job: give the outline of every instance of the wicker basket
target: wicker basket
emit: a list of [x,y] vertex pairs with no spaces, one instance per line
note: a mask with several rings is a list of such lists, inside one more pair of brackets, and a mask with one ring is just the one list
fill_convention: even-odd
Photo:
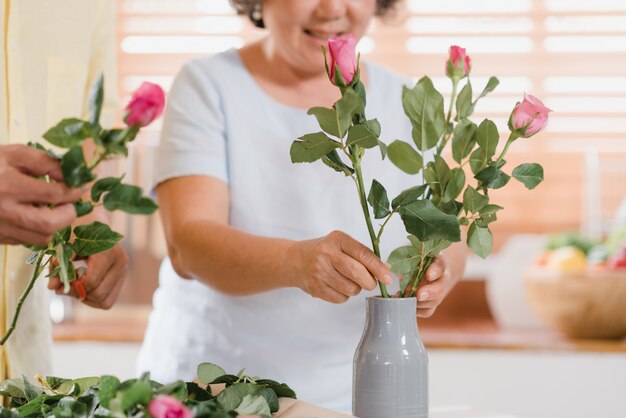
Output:
[[614,339],[626,337],[626,271],[601,271],[573,273],[561,273],[539,268],[534,268],[526,273],[524,277],[525,287],[529,302],[536,313],[544,322],[571,337],[578,338],[610,338]]

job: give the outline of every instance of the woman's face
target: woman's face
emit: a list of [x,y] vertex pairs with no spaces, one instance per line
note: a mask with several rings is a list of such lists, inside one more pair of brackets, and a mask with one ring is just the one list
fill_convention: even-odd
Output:
[[329,38],[337,36],[341,37],[351,33],[359,39],[363,36],[376,9],[376,0],[263,0],[262,17],[271,38],[276,51],[282,60],[286,60],[293,69],[300,72],[309,73],[324,72],[324,67],[321,46],[326,44]]

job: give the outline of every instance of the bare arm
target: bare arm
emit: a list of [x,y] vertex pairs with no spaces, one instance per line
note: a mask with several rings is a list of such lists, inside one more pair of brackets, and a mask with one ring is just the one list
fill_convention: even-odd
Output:
[[315,240],[299,241],[255,236],[239,230],[228,225],[229,203],[228,187],[224,182],[215,178],[203,176],[187,176],[169,180],[159,185],[157,192],[170,258],[177,273],[183,277],[197,279],[224,293],[234,295],[249,295],[285,287],[297,287],[316,297],[335,303],[340,303],[359,293],[361,289],[372,289],[377,285],[374,276],[389,284],[391,280],[387,266],[368,249],[348,236],[339,232],[333,232],[326,236]]

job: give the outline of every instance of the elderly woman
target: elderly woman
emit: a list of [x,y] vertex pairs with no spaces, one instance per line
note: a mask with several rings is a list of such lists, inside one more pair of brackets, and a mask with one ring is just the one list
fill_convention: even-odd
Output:
[[[266,38],[242,48],[198,59],[184,65],[171,90],[157,160],[157,192],[169,253],[160,270],[160,281],[139,362],[139,369],[151,371],[153,378],[162,381],[194,378],[198,362],[212,361],[233,372],[245,366],[247,373],[288,382],[303,400],[341,411],[350,411],[353,354],[363,329],[365,296],[372,295],[378,280],[388,284],[392,279],[388,266],[363,244],[369,240],[353,184],[321,164],[291,164],[289,151],[292,140],[317,128],[315,119],[305,113],[312,106],[332,106],[340,93],[327,79],[320,47],[331,37],[353,34],[360,39],[374,15],[383,15],[393,6],[394,0],[233,0],[234,6],[268,32]],[[412,128],[401,107],[401,87],[409,81],[368,63],[361,65],[361,77],[368,90],[367,114],[380,120],[384,139],[410,138]],[[463,251],[453,246],[431,266],[419,294],[417,316],[430,316],[461,275],[463,267]],[[380,159],[379,153],[369,152],[363,162],[365,177],[379,179],[393,195],[417,182]],[[400,222],[387,225],[383,253],[406,243],[406,234]]]

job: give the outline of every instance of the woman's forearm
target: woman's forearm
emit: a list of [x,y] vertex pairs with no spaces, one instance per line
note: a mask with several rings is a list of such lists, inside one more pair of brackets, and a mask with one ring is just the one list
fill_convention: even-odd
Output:
[[178,226],[176,231],[172,231],[169,250],[173,266],[180,276],[199,280],[221,292],[232,295],[246,295],[259,293],[279,288],[296,286],[296,258],[293,253],[294,242],[286,239],[260,237],[249,234],[227,225],[209,220],[196,220]]

